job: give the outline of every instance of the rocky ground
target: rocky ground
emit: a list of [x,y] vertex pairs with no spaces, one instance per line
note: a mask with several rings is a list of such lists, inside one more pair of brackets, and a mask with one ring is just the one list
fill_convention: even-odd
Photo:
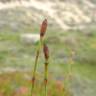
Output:
[[53,26],[61,28],[66,30],[69,29],[77,29],[77,28],[81,29],[94,27],[96,24],[96,2],[93,0],[59,0],[53,0],[55,1],[47,0],[14,0],[16,1],[10,0],[0,0],[0,28],[2,28],[2,26],[9,26],[13,29],[17,29],[22,27],[29,26],[29,25],[32,26],[32,24],[37,23],[35,24],[40,24],[41,20],[45,18],[48,18],[49,23],[50,27]]

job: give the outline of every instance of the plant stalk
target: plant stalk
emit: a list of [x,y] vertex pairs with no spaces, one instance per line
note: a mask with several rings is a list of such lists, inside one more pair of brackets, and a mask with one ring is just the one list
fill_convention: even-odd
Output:
[[34,67],[33,72],[32,82],[31,91],[31,96],[32,96],[34,88],[35,80],[36,76],[36,72],[38,61],[40,53],[41,46],[42,44],[42,40],[40,38],[39,47],[38,45],[36,54]]
[[47,89],[48,77],[48,61],[46,61],[45,64],[45,78],[44,76],[45,80],[44,78],[45,90],[45,96],[47,96]]

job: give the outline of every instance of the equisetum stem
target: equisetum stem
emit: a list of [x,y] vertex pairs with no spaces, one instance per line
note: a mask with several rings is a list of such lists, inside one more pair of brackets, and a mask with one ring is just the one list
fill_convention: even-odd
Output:
[[47,96],[47,89],[48,77],[48,62],[46,60],[45,65],[45,77],[44,81],[45,87],[45,96]]
[[47,19],[46,19],[42,22],[40,30],[40,37],[39,46],[37,48],[36,58],[35,59],[35,63],[33,71],[32,83],[31,92],[31,96],[32,96],[33,91],[34,87],[35,79],[36,72],[38,60],[40,52],[40,50],[43,44],[43,38],[45,34],[47,27]]
[[35,82],[35,78],[36,74],[37,65],[39,57],[41,47],[42,43],[42,40],[40,40],[39,45],[37,48],[36,58],[35,59],[35,63],[33,71],[32,83],[31,90],[31,96],[32,96],[33,91]]

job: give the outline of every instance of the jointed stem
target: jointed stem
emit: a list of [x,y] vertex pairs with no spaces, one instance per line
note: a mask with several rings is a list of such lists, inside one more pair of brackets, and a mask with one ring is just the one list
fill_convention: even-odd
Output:
[[48,62],[45,62],[45,75],[44,73],[45,77],[44,75],[45,80],[44,78],[45,90],[45,96],[47,96],[47,84],[48,80],[47,82],[48,78]]
[[36,55],[34,67],[33,72],[32,83],[31,92],[31,96],[32,96],[33,91],[34,87],[35,79],[36,72],[38,60],[40,52],[41,46],[42,41],[40,40],[39,44]]
[[47,27],[47,19],[46,19],[42,22],[40,30],[40,36],[39,47],[38,45],[37,49],[38,47],[36,55],[34,68],[33,73],[32,82],[31,95],[32,96],[33,91],[34,87],[35,79],[36,72],[38,59],[39,57],[41,47],[43,44],[43,38],[45,34]]

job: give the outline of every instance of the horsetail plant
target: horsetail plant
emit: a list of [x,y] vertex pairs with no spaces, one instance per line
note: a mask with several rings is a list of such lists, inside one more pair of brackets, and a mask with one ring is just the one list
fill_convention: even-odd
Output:
[[44,36],[47,28],[47,19],[45,19],[42,23],[40,31],[40,37],[42,40]]
[[47,19],[46,19],[42,22],[40,30],[40,37],[39,46],[38,44],[37,49],[35,61],[33,72],[32,82],[31,95],[32,96],[33,88],[34,90],[35,78],[36,72],[38,60],[40,52],[41,47],[42,47],[44,35],[45,35],[47,27]]
[[49,50],[47,45],[45,44],[43,45],[43,49],[45,60],[45,68],[44,79],[45,91],[45,96],[47,96],[47,89],[48,77],[48,70],[49,58]]

